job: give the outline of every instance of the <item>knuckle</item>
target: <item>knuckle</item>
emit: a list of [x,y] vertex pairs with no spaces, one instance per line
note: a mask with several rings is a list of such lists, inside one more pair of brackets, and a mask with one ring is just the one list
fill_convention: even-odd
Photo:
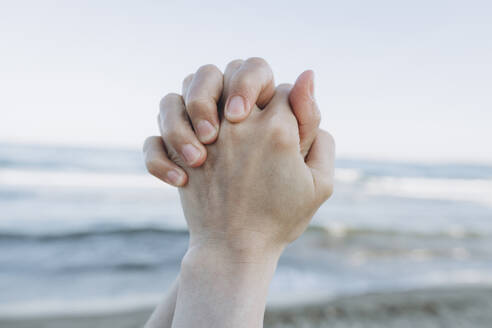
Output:
[[191,98],[193,99],[189,99],[186,103],[186,108],[189,115],[193,117],[196,116],[205,116],[215,110],[215,103],[212,99],[198,98]]
[[226,65],[226,70],[234,69],[235,68],[241,66],[244,61],[241,59],[235,59],[228,63],[227,67]]
[[183,84],[188,84],[193,79],[194,75],[193,73],[189,74],[183,79]]
[[145,161],[146,168],[149,173],[154,176],[158,176],[162,174],[163,169],[162,167],[162,163],[154,157],[147,157]]
[[156,137],[154,136],[150,136],[145,139],[143,144],[142,146],[142,150],[144,153],[148,151],[151,146],[151,145],[154,141]]
[[271,68],[270,67],[266,60],[260,57],[251,57],[246,60],[247,63],[252,65],[259,66],[267,68]]
[[258,82],[257,81],[252,75],[248,74],[244,74],[235,78],[232,84],[233,93],[238,93],[246,95],[248,95],[252,93],[254,89]]
[[278,85],[275,91],[276,94],[281,96],[283,98],[288,99],[288,97],[292,88],[292,84],[284,83]]
[[335,146],[335,140],[333,136],[328,132],[325,130],[319,129],[319,132],[320,136],[324,138],[331,147],[332,148],[336,147]]
[[263,77],[267,80],[273,80],[273,73],[271,68],[269,64],[263,58],[257,57],[252,57],[247,60],[248,65],[254,68],[254,70],[260,71]]
[[197,70],[197,74],[200,73],[200,74],[209,75],[214,75],[218,76],[222,74],[218,67],[212,64],[207,64],[202,66]]
[[181,97],[179,94],[175,93],[167,93],[160,101],[159,106],[161,111],[163,111],[165,110],[167,106],[166,105],[170,103],[172,103],[181,99]]
[[167,144],[168,143],[172,145],[175,145],[183,140],[183,133],[178,129],[173,127],[169,128],[169,127],[162,131],[162,139],[163,137],[165,143]]
[[283,124],[282,121],[274,120],[269,128],[270,132],[271,138],[275,146],[283,149],[292,147],[296,144],[295,138],[295,134],[290,128],[287,124]]

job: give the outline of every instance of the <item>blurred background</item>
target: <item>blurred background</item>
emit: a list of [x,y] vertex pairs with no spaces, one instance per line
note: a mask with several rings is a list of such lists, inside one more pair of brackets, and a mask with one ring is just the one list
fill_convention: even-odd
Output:
[[306,68],[316,72],[316,95],[323,115],[321,126],[334,134],[337,144],[336,194],[319,210],[306,234],[289,248],[281,260],[270,291],[270,305],[326,298],[354,297],[369,293],[399,293],[411,290],[467,288],[488,289],[492,284],[492,126],[492,4],[488,1],[347,1],[245,1],[0,1],[0,286],[0,319],[130,311],[154,306],[174,279],[187,243],[186,228],[176,190],[147,175],[139,148],[146,136],[158,133],[156,122],[159,98],[170,92],[180,92],[182,78],[210,62],[222,69],[233,59],[261,56],[271,64],[277,83],[292,82]]

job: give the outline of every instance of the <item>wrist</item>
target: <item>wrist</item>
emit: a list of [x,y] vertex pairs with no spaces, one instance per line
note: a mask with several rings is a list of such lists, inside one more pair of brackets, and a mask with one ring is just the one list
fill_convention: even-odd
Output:
[[241,248],[236,245],[228,247],[228,244],[218,243],[195,244],[195,243],[190,245],[182,261],[182,269],[192,270],[196,268],[202,268],[210,266],[218,268],[224,268],[231,272],[241,270],[245,271],[249,267],[256,267],[273,268],[274,271],[283,249],[277,248],[268,248],[262,249],[258,247],[253,247]]
[[255,285],[267,287],[276,269],[279,258],[284,247],[268,245],[257,240],[255,243],[247,242],[238,242],[242,238],[236,238],[233,242],[229,239],[215,238],[197,239],[192,237],[190,240],[190,245],[181,263],[181,275],[191,279],[197,279],[199,275],[201,280],[208,275],[214,279],[221,279],[230,281],[238,287],[243,284],[247,285],[256,281]]
[[[190,247],[182,260],[180,276],[180,284],[177,305],[178,307],[181,299],[188,297],[191,307],[195,309],[201,308],[213,322],[227,321],[222,327],[262,327],[267,295],[270,283],[276,269],[281,250],[276,248],[268,248],[262,253],[259,248],[238,248],[236,243],[232,248],[224,247],[228,244],[221,241],[198,243],[196,239],[190,242]],[[188,318],[178,318],[174,317],[177,322],[186,321]],[[228,309],[225,316],[224,308]]]
[[261,264],[276,263],[281,254],[285,248],[286,244],[274,241],[271,237],[260,232],[247,230],[233,231],[210,232],[197,234],[191,233],[190,238],[189,246],[186,257],[191,258],[198,254],[205,258],[214,258],[219,261],[232,265],[239,263],[254,263]]
[[[259,299],[266,298],[268,292],[268,288],[277,266],[278,260],[280,256],[280,252],[266,252],[262,254],[250,250],[240,253],[222,248],[213,247],[208,245],[203,247],[190,247],[183,258],[181,265],[180,280],[186,282],[201,282],[206,285],[215,292],[225,295],[229,295],[228,299],[240,298],[251,299],[249,298]],[[256,295],[247,295],[251,293]]]

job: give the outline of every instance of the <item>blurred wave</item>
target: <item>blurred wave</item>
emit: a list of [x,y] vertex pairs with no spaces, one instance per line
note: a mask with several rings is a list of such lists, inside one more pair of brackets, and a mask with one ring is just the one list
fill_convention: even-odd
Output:
[[[93,308],[91,304],[103,304],[109,308],[131,298],[133,306],[156,300],[178,272],[180,260],[187,247],[188,237],[177,191],[146,173],[138,150],[98,149],[0,144],[0,314],[56,311],[56,309]],[[282,258],[271,288],[271,298],[304,297],[318,293],[326,295],[340,295],[382,290],[460,284],[492,283],[492,166],[448,163],[430,164],[341,159],[337,161],[335,194],[316,214],[308,231],[288,249]]]

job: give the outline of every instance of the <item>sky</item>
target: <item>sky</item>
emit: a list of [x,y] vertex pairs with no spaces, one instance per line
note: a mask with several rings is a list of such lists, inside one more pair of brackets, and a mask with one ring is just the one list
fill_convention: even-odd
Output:
[[424,161],[492,162],[492,1],[389,1],[241,1],[21,1],[0,1],[0,142],[139,148],[146,136],[158,134],[156,119],[159,99],[169,92],[179,92],[183,78],[205,64],[213,63],[222,69],[233,59],[257,56],[265,58],[271,65],[277,83],[292,83],[304,69],[314,69],[316,76],[316,95],[322,114],[321,126],[335,135],[338,156],[347,157]]

